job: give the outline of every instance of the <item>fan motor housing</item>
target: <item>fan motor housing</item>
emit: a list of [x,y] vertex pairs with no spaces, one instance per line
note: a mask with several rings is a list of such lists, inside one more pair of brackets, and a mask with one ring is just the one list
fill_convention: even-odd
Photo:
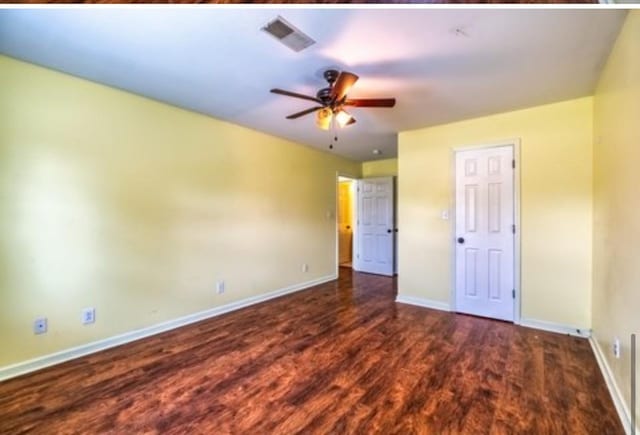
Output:
[[331,89],[329,86],[328,88],[324,88],[319,90],[316,95],[317,98],[323,102],[323,104],[328,105],[331,101]]

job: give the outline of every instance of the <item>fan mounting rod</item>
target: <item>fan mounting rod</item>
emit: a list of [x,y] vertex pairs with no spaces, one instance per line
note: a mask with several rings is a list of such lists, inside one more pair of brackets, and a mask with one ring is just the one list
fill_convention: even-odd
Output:
[[338,71],[334,69],[327,69],[323,74],[324,78],[325,78],[331,87],[333,84],[337,79],[339,75],[339,71]]

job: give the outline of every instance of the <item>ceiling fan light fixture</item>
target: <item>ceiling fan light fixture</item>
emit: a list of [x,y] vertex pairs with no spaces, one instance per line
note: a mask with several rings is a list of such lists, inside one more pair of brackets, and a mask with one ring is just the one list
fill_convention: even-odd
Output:
[[344,71],[340,72],[333,69],[324,71],[324,77],[330,86],[321,89],[313,96],[298,93],[276,88],[270,89],[271,93],[312,101],[320,105],[286,116],[287,119],[295,119],[316,112],[316,126],[323,130],[329,130],[332,126],[333,120],[341,128],[357,123],[356,119],[342,108],[347,107],[356,107],[385,108],[394,107],[396,98],[369,98],[365,99],[347,98],[347,93],[353,85],[358,80],[358,76],[352,73]]
[[333,114],[330,108],[323,108],[317,112],[316,123],[317,127],[323,130],[329,130]]
[[352,116],[345,111],[341,109],[336,114],[336,120],[338,124],[340,127],[344,127],[349,124],[352,119],[353,119]]

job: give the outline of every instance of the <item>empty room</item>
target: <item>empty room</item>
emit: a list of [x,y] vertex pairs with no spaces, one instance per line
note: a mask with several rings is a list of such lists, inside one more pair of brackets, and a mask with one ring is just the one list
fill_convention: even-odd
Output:
[[344,434],[632,434],[635,429],[635,336],[640,330],[640,170],[640,11],[623,9],[235,8],[86,8],[0,9],[0,434],[118,433]]

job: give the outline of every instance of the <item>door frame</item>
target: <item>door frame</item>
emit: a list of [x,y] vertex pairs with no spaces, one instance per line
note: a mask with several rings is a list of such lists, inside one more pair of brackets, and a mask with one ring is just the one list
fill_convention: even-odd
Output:
[[[341,177],[350,178],[353,182],[352,187],[357,190],[359,180],[358,176],[342,171],[336,171],[334,183],[335,188],[334,223],[335,245],[335,274],[336,280],[339,276],[339,237],[338,233],[339,229],[339,179]],[[352,231],[353,235],[352,244],[352,270],[356,270],[353,267],[355,261],[357,246],[357,229],[358,207],[356,195],[354,195]]]
[[516,229],[514,240],[514,285],[515,291],[513,324],[521,324],[521,208],[521,185],[520,180],[521,156],[520,152],[521,144],[520,138],[515,138],[494,142],[466,145],[452,147],[450,151],[450,159],[451,177],[450,184],[451,188],[450,213],[450,236],[451,258],[451,273],[450,306],[452,312],[456,312],[456,291],[457,287],[456,276],[456,166],[456,156],[457,152],[509,146],[513,148],[513,158],[515,162],[515,168],[513,174],[513,190],[514,222]]

